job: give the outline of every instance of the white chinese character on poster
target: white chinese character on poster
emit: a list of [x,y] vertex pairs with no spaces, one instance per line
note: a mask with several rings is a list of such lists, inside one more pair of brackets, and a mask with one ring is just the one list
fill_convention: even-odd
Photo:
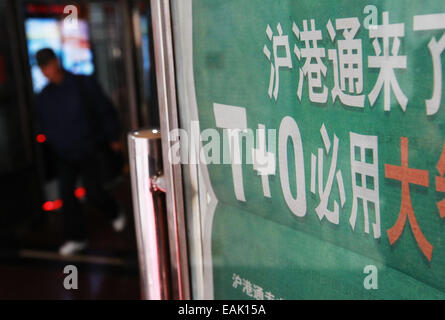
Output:
[[[283,35],[283,31],[280,23],[278,23],[277,28],[278,35],[274,35],[272,30],[269,25],[267,25],[266,32],[267,37],[272,43],[272,53],[266,44],[262,50],[270,62],[271,66],[269,83],[268,94],[270,98],[274,97],[275,100],[277,100],[279,91],[279,75],[280,68],[285,68],[292,69],[292,63],[289,44],[288,37],[287,35]],[[283,47],[285,55],[280,57],[278,54],[278,49]],[[271,58],[273,53],[273,59]]]
[[249,280],[245,279],[242,279],[242,283],[243,287],[242,290],[244,293],[250,297],[254,296],[253,295],[253,288],[252,284]]
[[[442,72],[441,55],[445,48],[445,31],[438,40],[433,36],[429,42],[428,47],[432,58],[433,70],[433,90],[432,97],[426,100],[426,111],[427,115],[433,115],[437,113],[440,107],[442,91]],[[413,19],[413,25],[414,31],[444,30],[445,30],[445,13],[438,14],[416,15]]]
[[253,298],[257,300],[264,300],[264,293],[263,288],[257,285],[254,285],[253,288]]
[[321,30],[316,30],[315,23],[315,19],[310,19],[310,29],[308,29],[308,21],[303,19],[303,30],[300,30],[294,22],[292,29],[296,37],[299,41],[304,42],[304,46],[300,49],[296,44],[294,47],[294,52],[298,59],[298,60],[303,61],[300,70],[298,89],[297,94],[300,102],[302,98],[302,94],[304,78],[307,78],[309,97],[309,101],[317,103],[327,103],[328,89],[322,82],[322,76],[326,76],[327,69],[322,60],[325,56],[325,48],[318,47],[318,41],[322,41],[322,35]]
[[363,70],[362,43],[362,39],[354,39],[360,27],[360,22],[355,16],[354,18],[335,19],[336,26],[335,30],[330,20],[328,21],[327,28],[331,41],[334,42],[337,35],[336,30],[341,31],[344,38],[337,41],[337,49],[332,49],[328,50],[328,58],[332,61],[333,65],[334,87],[331,92],[333,103],[337,98],[345,105],[353,107],[364,107],[365,96],[362,94],[363,88]]
[[236,289],[242,290],[243,294],[247,296],[256,300],[273,300],[277,299],[276,296],[269,291],[247,279],[241,277],[237,274],[234,273],[232,276],[233,284],[232,282],[232,287]]
[[265,298],[265,300],[275,300],[275,295],[268,291],[266,291],[264,296]]
[[[346,200],[343,179],[341,170],[337,170],[337,165],[339,141],[338,137],[334,133],[334,142],[332,148],[332,153],[331,164],[326,182],[324,185],[324,152],[329,156],[331,149],[331,141],[328,135],[325,125],[323,124],[320,131],[324,145],[324,149],[319,147],[318,152],[318,157],[311,153],[311,192],[316,195],[316,176],[318,175],[318,193],[320,199],[320,203],[315,210],[320,220],[324,217],[330,222],[334,224],[339,224],[339,206],[336,200],[334,203],[334,209],[332,210],[328,209],[328,203],[331,195],[334,182],[334,178],[336,180],[340,197],[340,204],[342,208]],[[317,166],[318,168],[318,174],[317,173]]]
[[[400,38],[404,36],[404,23],[393,24],[389,24],[389,16],[388,12],[383,12],[383,20],[382,25],[377,25],[375,28],[369,29],[369,38],[374,39],[372,43],[374,50],[375,56],[368,56],[368,67],[372,69],[380,69],[378,77],[374,87],[368,96],[372,107],[383,89],[384,101],[384,111],[390,111],[391,102],[390,104],[391,88],[402,110],[406,111],[408,99],[402,91],[395,76],[394,69],[406,69],[407,63],[407,57],[398,55],[400,46]],[[380,38],[382,40],[383,50],[379,41]],[[392,40],[392,46],[390,47],[390,40]]]
[[359,198],[363,204],[364,218],[364,225],[365,233],[369,234],[369,220],[370,222],[369,211],[370,207],[373,208],[374,215],[373,234],[375,239],[380,238],[381,234],[380,215],[379,190],[378,167],[378,140],[377,136],[362,135],[350,132],[350,148],[351,168],[353,203],[349,222],[354,231],[355,228],[358,210],[358,203]]
[[239,275],[235,274],[233,274],[232,278],[233,282],[232,286],[235,288],[237,288],[237,287],[242,285],[242,280]]

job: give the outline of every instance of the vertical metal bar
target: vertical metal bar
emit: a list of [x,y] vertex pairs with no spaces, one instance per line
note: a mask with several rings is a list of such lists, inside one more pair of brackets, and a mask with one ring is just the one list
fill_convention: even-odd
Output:
[[170,8],[169,0],[151,0],[151,10],[152,16],[156,73],[158,93],[161,134],[163,138],[163,148],[164,170],[166,183],[167,211],[169,235],[171,271],[172,279],[172,294],[174,299],[190,299],[190,286],[186,231],[186,226],[184,216],[184,211],[181,168],[180,164],[173,165],[169,160],[168,154],[171,143],[168,139],[170,131],[179,127],[178,122],[175,77]]
[[131,19],[131,13],[128,7],[131,3],[125,0],[120,0],[119,4],[122,10],[123,27],[124,55],[125,70],[126,74],[127,90],[127,95],[129,104],[128,108],[130,115],[130,125],[133,130],[139,126],[138,112],[138,108],[136,84],[135,67],[133,53],[132,41],[133,37],[133,33]]
[[129,153],[135,223],[141,279],[142,298],[152,300],[162,300],[170,298],[170,281],[168,255],[168,238],[166,224],[164,193],[155,187],[154,180],[157,176],[162,174],[162,156],[160,134],[158,130],[143,130],[130,133],[128,137]]

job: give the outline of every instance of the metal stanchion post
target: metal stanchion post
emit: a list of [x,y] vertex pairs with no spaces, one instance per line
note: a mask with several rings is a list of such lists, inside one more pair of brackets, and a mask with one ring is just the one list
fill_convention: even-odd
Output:
[[159,129],[147,129],[131,132],[128,137],[130,165],[135,223],[141,279],[142,299],[161,300],[170,298],[170,275],[167,226],[166,221],[165,188],[162,184],[163,178],[161,135]]

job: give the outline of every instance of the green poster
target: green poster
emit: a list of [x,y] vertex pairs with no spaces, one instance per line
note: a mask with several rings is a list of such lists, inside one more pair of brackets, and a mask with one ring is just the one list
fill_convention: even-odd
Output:
[[194,0],[192,4],[193,22],[193,72],[201,138],[209,128],[220,135],[220,142],[210,133],[202,142],[207,156],[209,181],[218,200],[211,227],[211,260],[213,295],[216,299],[336,299],[445,298],[445,192],[445,97],[441,97],[444,89],[445,39],[445,3],[440,1],[376,1],[246,0]]

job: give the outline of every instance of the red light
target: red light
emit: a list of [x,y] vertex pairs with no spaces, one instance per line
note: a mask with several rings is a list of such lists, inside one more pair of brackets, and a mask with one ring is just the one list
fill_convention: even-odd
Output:
[[53,211],[54,209],[54,205],[52,201],[48,201],[43,204],[42,209],[47,212]]
[[63,205],[63,201],[59,199],[57,201],[56,199],[53,203],[54,209],[54,211],[61,209]]
[[46,142],[46,136],[43,134],[38,134],[36,138],[36,140],[38,143],[42,143]]
[[74,193],[76,197],[76,198],[81,199],[85,197],[86,195],[86,189],[82,187],[77,188],[74,192]]
[[39,14],[43,15],[52,14],[58,14],[63,15],[64,13],[64,7],[66,6],[60,5],[55,5],[35,4],[28,4],[26,8],[28,14]]
[[56,211],[62,208],[63,204],[63,201],[59,199],[58,199],[54,201],[48,201],[44,203],[42,207],[43,211],[47,212],[51,212]]

